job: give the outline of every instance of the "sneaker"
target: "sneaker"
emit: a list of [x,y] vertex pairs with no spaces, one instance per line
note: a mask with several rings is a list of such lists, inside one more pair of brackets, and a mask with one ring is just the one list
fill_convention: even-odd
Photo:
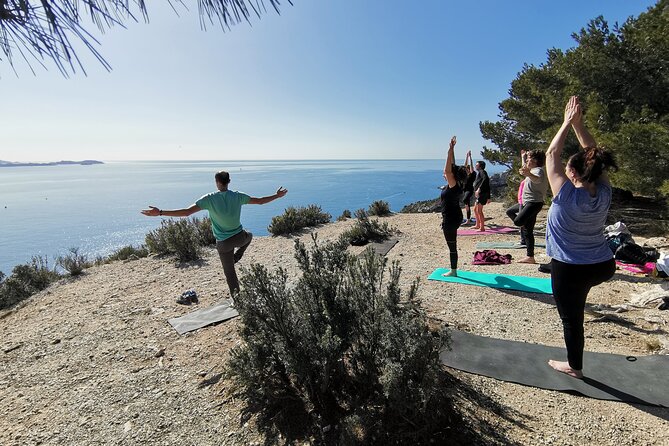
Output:
[[186,305],[190,305],[191,303],[191,299],[186,296],[185,296],[182,294],[176,301],[177,304]]
[[198,304],[199,302],[196,292],[192,289],[191,289],[182,293],[180,297],[175,301],[179,304],[185,305],[189,305],[192,303]]

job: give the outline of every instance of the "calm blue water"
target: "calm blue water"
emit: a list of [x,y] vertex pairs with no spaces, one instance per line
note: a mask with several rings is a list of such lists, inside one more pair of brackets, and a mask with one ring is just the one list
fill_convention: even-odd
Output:
[[[257,197],[273,194],[280,185],[290,190],[284,198],[265,205],[246,205],[242,212],[242,225],[256,235],[268,235],[267,227],[273,216],[281,214],[286,207],[318,204],[335,219],[345,209],[367,208],[373,200],[388,201],[393,211],[399,211],[405,204],[437,197],[442,180],[443,160],[338,160],[334,161],[205,161],[111,162],[101,165],[0,168],[0,270],[8,275],[16,264],[28,262],[33,255],[47,256],[51,264],[58,255],[65,254],[71,246],[90,256],[106,255],[123,246],[143,244],[146,233],[160,225],[160,218],[144,217],[139,211],[149,205],[165,208],[187,207],[202,195],[215,190],[213,175],[217,170],[228,170],[231,175],[231,189],[243,191]],[[488,169],[491,174],[500,170],[493,167]],[[206,211],[194,215],[206,217]]]

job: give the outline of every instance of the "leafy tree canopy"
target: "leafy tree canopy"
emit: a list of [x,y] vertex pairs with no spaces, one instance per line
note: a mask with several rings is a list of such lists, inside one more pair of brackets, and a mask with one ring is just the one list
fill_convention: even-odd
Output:
[[[23,58],[30,67],[32,61],[44,66],[46,61],[53,61],[62,73],[66,74],[78,67],[83,71],[83,67],[74,49],[78,42],[82,43],[107,69],[111,68],[96,48],[97,41],[83,24],[86,17],[102,32],[116,25],[123,26],[128,20],[137,20],[138,15],[148,22],[147,6],[144,0],[0,0],[0,61],[8,61],[11,65],[15,57]],[[260,17],[267,9],[264,0],[197,0],[198,8],[201,18],[200,23],[203,28],[208,24],[219,24],[224,30],[243,21],[249,21],[253,15]],[[187,5],[183,0],[166,0],[176,10]],[[265,0],[278,13],[281,0]],[[291,5],[293,0],[285,0]]]
[[[482,135],[499,149],[484,148],[482,156],[493,163],[511,167],[518,162],[520,149],[545,149],[561,124],[564,105],[570,95],[578,95],[584,105],[586,124],[600,145],[614,152],[620,167],[620,171],[612,175],[615,185],[645,195],[669,194],[669,0],[659,0],[657,4],[635,18],[629,18],[621,27],[616,23],[612,30],[602,16],[588,22],[587,27],[572,35],[578,46],[566,51],[553,48],[547,51],[547,61],[539,66],[525,65],[511,84],[508,98],[499,103],[500,120],[496,122],[485,121],[479,124]],[[579,148],[575,135],[570,135],[565,146],[565,155],[569,156]]]

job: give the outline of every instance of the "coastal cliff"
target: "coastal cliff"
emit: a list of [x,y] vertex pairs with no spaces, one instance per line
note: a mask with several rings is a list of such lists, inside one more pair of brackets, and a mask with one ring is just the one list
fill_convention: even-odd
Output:
[[12,162],[8,161],[0,160],[0,167],[23,167],[46,166],[73,165],[87,165],[104,164],[104,162],[95,160],[90,160],[74,161],[64,160],[52,162],[39,163],[31,162]]
[[[63,279],[8,312],[0,312],[0,412],[9,415],[0,419],[0,444],[256,444],[284,444],[286,439],[258,428],[258,419],[249,416],[233,385],[222,376],[231,348],[240,343],[238,318],[179,337],[166,321],[230,297],[217,253],[211,248],[201,261],[177,265],[170,257],[152,257],[91,267],[81,277]],[[598,400],[525,386],[449,370],[468,391],[459,393],[469,398],[460,405],[471,427],[480,429],[487,444],[669,444],[669,408],[640,409],[637,405]],[[478,335],[563,347],[560,320],[551,297],[424,280],[434,269],[448,264],[448,253],[440,227],[440,214],[398,214],[380,219],[400,230],[399,241],[387,255],[388,260],[401,262],[401,287],[408,288],[416,276],[422,278],[417,296],[432,323],[455,327]],[[614,312],[613,307],[628,304],[630,296],[654,285],[650,279],[620,270],[612,280],[591,290],[586,318],[586,350],[627,355],[644,355],[661,349],[668,342],[663,328],[669,323],[669,312],[651,308],[630,307],[625,313]],[[317,233],[319,241],[333,240],[352,225],[352,220],[332,223],[289,237],[256,237],[239,266],[244,269],[257,262],[272,270],[283,268],[291,281],[300,273],[294,254],[295,237],[312,244],[311,233]],[[471,265],[477,241],[517,241],[517,235],[458,237],[461,269],[541,277],[536,265],[514,263],[496,266]],[[500,202],[485,207],[491,224],[509,224]],[[201,303],[187,307],[176,304],[175,299],[190,287],[196,289]],[[546,262],[545,250],[537,249],[537,261]],[[515,259],[525,255],[523,251],[509,250]],[[545,223],[546,210],[539,215],[539,223]],[[363,248],[350,248],[355,254]]]

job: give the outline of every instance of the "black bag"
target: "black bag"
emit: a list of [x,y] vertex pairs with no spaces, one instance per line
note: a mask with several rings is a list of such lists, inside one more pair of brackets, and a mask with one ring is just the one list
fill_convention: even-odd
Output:
[[631,243],[632,238],[629,233],[622,233],[615,235],[606,237],[608,245],[614,255],[619,247],[626,243]]
[[549,263],[541,264],[539,265],[538,270],[540,272],[547,273],[551,273],[551,267],[552,265],[550,261]]
[[654,256],[648,254],[644,248],[634,243],[627,242],[620,245],[615,252],[614,258],[621,262],[639,265],[643,265],[648,262],[655,261]]

